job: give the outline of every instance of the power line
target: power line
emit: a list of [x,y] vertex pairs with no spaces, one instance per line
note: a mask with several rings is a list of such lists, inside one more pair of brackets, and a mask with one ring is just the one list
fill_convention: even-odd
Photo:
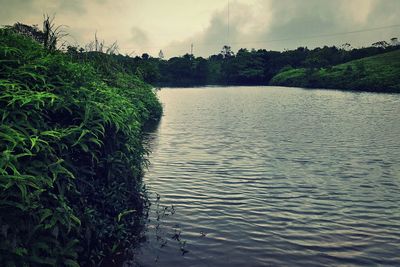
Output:
[[392,25],[379,27],[367,29],[358,30],[345,32],[334,33],[330,34],[312,35],[301,37],[294,38],[290,38],[274,39],[266,41],[262,41],[242,42],[235,42],[234,44],[258,43],[266,43],[283,41],[302,40],[307,39],[311,39],[327,37],[332,37],[336,36],[347,35],[357,33],[370,32],[385,29],[400,27],[400,23],[396,25]]
[[[248,41],[232,42],[231,44],[237,45],[246,44],[265,44],[273,42],[290,41],[300,40],[313,39],[346,35],[368,32],[377,31],[387,29],[400,27],[400,24],[394,24],[396,25],[391,25],[372,28],[364,29],[357,30],[344,32],[340,32],[328,34],[312,35],[289,38],[274,39],[262,41]],[[213,42],[199,42],[195,45],[209,46],[220,45],[224,45],[227,43]],[[187,44],[180,44],[178,45],[167,45],[164,47],[183,47]],[[154,46],[150,47],[141,47],[142,49],[146,49],[159,48],[158,46]],[[134,49],[133,47],[127,48],[129,47],[122,47],[122,49]],[[229,31],[229,25],[228,28]]]
[[[400,27],[400,24],[395,24],[397,25],[392,25],[373,28],[358,30],[353,31],[343,32],[328,34],[315,35],[303,36],[292,38],[288,38],[274,39],[262,41],[246,41],[234,42],[231,44],[259,44],[284,41],[292,41],[296,40],[313,39],[327,37],[332,37],[336,36],[347,35],[357,33],[369,32],[374,31],[385,29]],[[197,43],[200,45],[217,45],[222,43]]]

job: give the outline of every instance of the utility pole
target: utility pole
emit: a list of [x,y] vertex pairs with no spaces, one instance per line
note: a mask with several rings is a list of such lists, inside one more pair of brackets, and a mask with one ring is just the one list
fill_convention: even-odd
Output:
[[191,54],[193,57],[193,50],[194,46],[192,42],[191,47]]
[[228,46],[230,42],[230,0],[228,0]]

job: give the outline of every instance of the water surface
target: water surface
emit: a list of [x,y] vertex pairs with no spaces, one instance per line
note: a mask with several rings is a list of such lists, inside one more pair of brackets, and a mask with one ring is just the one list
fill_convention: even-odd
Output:
[[[151,164],[145,178],[153,203],[148,232],[148,240],[139,251],[139,263],[144,266],[385,266],[400,266],[400,95],[332,91],[274,87],[214,87],[216,88],[162,89],[159,93],[165,113],[157,129],[149,133],[148,142],[153,152],[149,157]],[[158,202],[156,193],[160,195]]]

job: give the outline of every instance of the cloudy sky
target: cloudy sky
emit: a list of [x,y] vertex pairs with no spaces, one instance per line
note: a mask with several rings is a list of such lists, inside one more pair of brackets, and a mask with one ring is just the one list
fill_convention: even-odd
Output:
[[156,56],[161,48],[167,57],[186,54],[193,43],[195,56],[206,56],[220,52],[223,44],[230,44],[235,52],[240,47],[274,50],[292,49],[301,46],[313,47],[324,45],[340,45],[347,42],[356,47],[369,45],[375,41],[388,40],[393,37],[400,37],[400,0],[0,0],[0,25],[8,25],[18,21],[27,24],[40,24],[44,13],[56,16],[55,23],[68,26],[66,30],[70,35],[67,42],[83,46],[94,38],[94,33],[108,44],[118,41],[121,53],[141,55],[144,51]]

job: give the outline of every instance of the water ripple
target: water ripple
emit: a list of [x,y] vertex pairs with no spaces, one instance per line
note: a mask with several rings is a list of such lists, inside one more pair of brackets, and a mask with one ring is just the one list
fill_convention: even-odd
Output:
[[[160,97],[165,106],[165,115],[157,129],[147,135],[147,140],[153,152],[150,156],[151,165],[145,177],[150,194],[157,193],[161,195],[158,206],[165,207],[173,205],[176,213],[163,218],[162,225],[156,218],[156,207],[151,208],[148,239],[139,252],[139,263],[143,266],[377,266],[400,266],[400,116],[400,95],[379,94],[263,87],[243,88],[162,89]],[[171,237],[177,228],[181,233],[181,242],[172,242]],[[168,242],[160,246],[160,230]],[[180,249],[183,245],[190,252],[182,256]]]

